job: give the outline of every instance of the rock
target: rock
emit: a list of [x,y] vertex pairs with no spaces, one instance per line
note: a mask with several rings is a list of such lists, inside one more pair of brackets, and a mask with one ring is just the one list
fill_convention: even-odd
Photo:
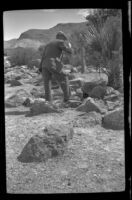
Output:
[[85,128],[88,127],[94,126],[100,124],[101,126],[102,122],[102,116],[101,114],[94,111],[92,112],[86,113],[81,116],[78,116],[73,122],[73,127]]
[[79,66],[76,67],[77,71],[80,72],[81,72],[82,68],[83,67],[79,65]]
[[106,103],[108,107],[108,111],[114,110],[115,106],[115,103],[114,103],[110,101],[106,101]]
[[117,130],[125,129],[124,128],[124,109],[121,107],[113,111],[109,112],[103,117],[102,121],[102,125],[106,128]]
[[35,79],[33,84],[36,86],[44,85],[43,84],[43,79],[42,75],[37,75],[39,76]]
[[[5,78],[5,82],[7,82],[13,80],[25,79],[29,79],[30,80],[33,76],[33,72],[32,74],[31,70],[23,68],[24,67],[26,66],[20,66],[22,67],[17,66],[15,67],[10,68],[10,69],[8,72],[7,70],[4,76]],[[37,77],[37,73],[35,73],[34,72],[34,77],[35,75],[36,74]]]
[[77,78],[69,81],[69,86],[70,84],[71,89],[76,90],[79,88],[81,88],[83,84],[84,79],[82,78]]
[[32,99],[30,98],[26,98],[24,102],[21,104],[26,107],[30,107],[32,102]]
[[23,84],[19,81],[14,79],[15,80],[11,80],[7,82],[10,83],[10,86],[13,87],[22,85]]
[[18,161],[26,163],[35,162],[43,162],[50,158],[53,158],[57,156],[63,155],[67,147],[69,140],[71,140],[73,138],[74,132],[73,128],[68,125],[60,125],[52,124],[54,125],[50,125],[44,128],[43,133],[39,134],[41,135],[36,135],[32,137],[31,138],[25,146],[22,151],[20,155],[17,157]]
[[19,75],[15,77],[15,80],[20,80],[21,78],[21,76]]
[[29,97],[31,98],[26,98],[24,102],[23,101],[23,105],[26,107],[29,107],[34,104],[44,103],[45,102],[46,104],[46,100],[43,98],[33,98]]
[[81,88],[80,88],[76,90],[76,94],[82,101],[83,96],[83,92]]
[[45,101],[45,99],[42,100],[38,99],[39,100],[35,100],[31,105],[29,115],[30,116],[38,115],[44,113],[59,113],[62,111],[58,109],[58,107],[53,104],[50,103]]
[[121,99],[119,100],[114,102],[110,101],[106,101],[107,107],[108,107],[108,111],[113,110],[116,108],[123,106],[123,100]]
[[114,90],[113,89],[112,94],[114,94],[118,96],[120,96],[120,92],[118,90]]
[[[81,104],[81,101],[74,99],[73,100],[69,100],[67,104],[66,103],[66,107],[76,108],[77,107]],[[64,104],[65,104],[65,103],[64,102]]]
[[84,81],[84,79],[82,78],[76,78],[70,81],[71,86],[72,85],[77,85],[77,84],[81,87]]
[[39,98],[45,98],[45,95],[43,89],[42,91],[35,88],[33,88],[30,93],[32,95],[34,96],[32,97]]
[[69,73],[68,76],[69,80],[71,80],[75,79],[75,75],[73,73]]
[[118,89],[118,90],[120,93],[124,93],[124,89],[123,86]]
[[107,86],[106,89],[106,95],[110,95],[114,90],[115,89],[109,86]]
[[39,68],[39,67],[41,60],[42,59],[36,59],[34,60],[30,60],[32,61],[28,63],[28,67],[31,68],[35,67],[34,66],[38,68]]
[[84,82],[82,88],[83,92],[89,94],[92,90],[93,88],[97,86],[101,86],[105,87],[107,85],[108,81],[108,79],[106,78],[104,79],[102,78],[98,80],[92,79],[94,80],[90,81]]
[[120,96],[119,98],[119,95],[113,94],[109,95],[104,97],[104,101],[115,101],[119,100]]
[[84,101],[83,105],[82,103],[79,107],[78,106],[76,110],[78,111],[87,112],[96,111],[94,112],[102,113],[102,114],[106,112],[106,111],[104,108],[102,109],[99,104],[98,106],[98,103],[94,103],[96,102],[90,97],[89,97]]
[[60,89],[55,89],[51,91],[51,94],[55,97],[56,96],[60,96],[58,97],[63,96],[63,93],[61,89],[59,88]]
[[95,98],[103,99],[106,93],[106,87],[100,86],[101,85],[94,87],[90,93],[89,94],[90,97]]
[[21,75],[20,74],[16,74],[16,73],[12,71],[9,71],[4,75],[5,79],[5,83],[11,84],[13,82],[17,81],[21,79]]
[[71,72],[72,73],[78,73],[78,71],[76,67],[72,67]]
[[22,105],[26,98],[31,97],[31,95],[23,89],[19,89],[21,90],[17,90],[15,93],[15,94],[12,95],[5,100],[5,106],[8,107],[16,107]]

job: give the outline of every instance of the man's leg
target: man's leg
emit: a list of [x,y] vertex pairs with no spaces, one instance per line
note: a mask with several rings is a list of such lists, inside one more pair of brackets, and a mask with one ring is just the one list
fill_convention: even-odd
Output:
[[52,101],[51,92],[51,79],[52,75],[47,69],[43,68],[42,71],[42,73],[44,81],[45,96],[46,101]]
[[54,73],[54,76],[57,81],[60,85],[64,95],[64,102],[68,101],[70,96],[70,92],[69,83],[68,76],[63,73]]

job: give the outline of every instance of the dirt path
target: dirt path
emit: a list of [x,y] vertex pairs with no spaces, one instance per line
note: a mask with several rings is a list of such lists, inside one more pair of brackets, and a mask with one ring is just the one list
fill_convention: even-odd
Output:
[[[6,144],[7,187],[7,192],[12,193],[59,193],[94,192],[123,191],[125,187],[124,158],[124,131],[107,130],[98,125],[91,127],[86,124],[86,128],[74,128],[75,132],[73,139],[70,142],[67,150],[63,156],[53,159],[49,159],[47,162],[38,164],[34,163],[29,163],[25,164],[18,162],[17,157],[21,152],[23,148],[28,141],[30,137],[36,134],[39,134],[47,124],[55,123],[68,124],[80,117],[78,112],[73,109],[65,109],[63,113],[49,113],[31,117],[27,117],[25,116],[29,109],[22,106],[15,108],[5,108]],[[10,95],[15,90],[20,88],[17,87],[13,89],[6,86],[6,97]]]

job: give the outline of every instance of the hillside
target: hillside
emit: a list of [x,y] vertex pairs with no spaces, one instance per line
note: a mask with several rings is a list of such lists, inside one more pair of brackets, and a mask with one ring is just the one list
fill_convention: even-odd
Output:
[[83,23],[64,23],[66,24],[60,23],[53,27],[49,29],[31,29],[26,31],[22,33],[18,39],[13,39],[8,41],[4,41],[4,49],[16,48],[17,47],[22,47],[27,48],[25,47],[38,48],[42,43],[46,43],[53,39],[58,31],[63,31],[69,36],[76,30],[83,30],[85,31],[87,29],[86,22],[81,22]]
[[10,39],[12,40],[4,41],[4,49],[13,48],[16,44],[17,43],[17,39]]

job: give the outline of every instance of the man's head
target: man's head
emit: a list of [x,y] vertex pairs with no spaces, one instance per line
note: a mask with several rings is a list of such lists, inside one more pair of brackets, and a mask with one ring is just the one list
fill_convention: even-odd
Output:
[[68,39],[65,34],[64,32],[60,31],[59,31],[56,36],[56,39],[67,40],[68,40]]

